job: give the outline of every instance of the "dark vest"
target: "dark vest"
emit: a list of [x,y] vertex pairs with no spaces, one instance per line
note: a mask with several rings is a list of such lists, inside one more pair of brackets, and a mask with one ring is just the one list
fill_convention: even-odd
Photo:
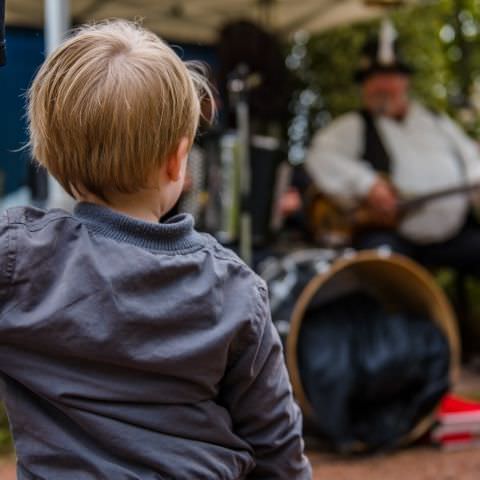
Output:
[[[360,110],[359,113],[362,118],[364,125],[364,149],[361,158],[373,167],[374,170],[388,175],[391,173],[391,160],[385,148],[376,126],[373,115],[366,110]],[[466,166],[462,154],[452,140],[452,152],[464,177],[466,177]],[[439,113],[433,110],[430,111],[435,117],[439,117]]]
[[361,158],[373,167],[374,170],[389,175],[391,172],[391,160],[384,146],[375,124],[373,115],[369,112],[365,110],[361,110],[359,113],[363,119],[364,127],[364,150]]

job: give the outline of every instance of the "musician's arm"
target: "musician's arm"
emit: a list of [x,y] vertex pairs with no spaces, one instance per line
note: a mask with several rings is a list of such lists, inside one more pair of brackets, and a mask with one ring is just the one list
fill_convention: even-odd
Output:
[[460,155],[466,169],[467,177],[467,181],[471,183],[480,182],[480,153],[479,146],[464,132],[460,126],[447,116],[443,115],[440,120],[442,123],[444,129],[448,134],[453,143],[453,147]]
[[361,117],[356,113],[349,113],[336,120],[329,126],[317,133],[314,137],[306,159],[306,168],[317,188],[345,206],[355,206],[359,200],[365,198],[377,179],[377,175],[371,167],[360,158],[364,147],[363,123]]

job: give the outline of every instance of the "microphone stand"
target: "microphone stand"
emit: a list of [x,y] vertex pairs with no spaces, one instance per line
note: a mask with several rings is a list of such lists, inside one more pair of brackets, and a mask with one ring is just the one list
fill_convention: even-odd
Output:
[[238,141],[239,141],[238,152],[240,171],[240,215],[239,250],[240,256],[248,265],[252,265],[252,225],[251,202],[251,175],[250,152],[250,120],[248,98],[248,91],[252,88],[252,84],[248,67],[244,64],[239,64],[230,78],[227,86],[231,102],[235,107]]

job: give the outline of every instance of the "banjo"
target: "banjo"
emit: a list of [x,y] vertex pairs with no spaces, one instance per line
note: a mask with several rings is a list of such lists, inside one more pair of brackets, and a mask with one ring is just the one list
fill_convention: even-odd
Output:
[[370,207],[366,205],[348,209],[343,208],[324,195],[316,191],[307,193],[307,216],[309,220],[309,227],[317,242],[331,246],[338,246],[350,244],[354,234],[367,229],[395,229],[410,215],[432,202],[457,195],[465,195],[480,190],[480,182],[436,190],[423,194],[407,198],[400,198],[397,207],[397,215],[392,219],[386,220]]

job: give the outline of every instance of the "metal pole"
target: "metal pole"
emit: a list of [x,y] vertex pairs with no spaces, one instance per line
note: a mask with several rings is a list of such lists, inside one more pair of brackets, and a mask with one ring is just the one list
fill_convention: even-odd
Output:
[[[44,5],[44,27],[45,49],[47,55],[56,49],[66,37],[67,33],[71,26],[70,0],[45,0]],[[48,185],[49,191],[47,206],[50,208],[63,208],[70,211],[73,207],[73,201],[66,193],[55,179],[49,175],[49,181]]]
[[70,10],[70,0],[45,0],[44,16],[45,22],[45,39],[46,53],[49,54],[63,41],[71,25]]
[[249,108],[245,91],[238,102],[236,107],[237,125],[238,135],[240,140],[239,144],[241,172],[241,204],[240,227],[240,255],[247,265],[252,265],[252,233],[251,190],[250,147],[250,129]]
[[251,87],[249,84],[249,75],[248,66],[241,64],[237,66],[229,82],[228,87],[232,102],[235,106],[237,126],[237,132],[239,143],[238,153],[240,168],[240,200],[239,223],[239,244],[240,256],[247,264],[251,265],[253,256],[252,247],[251,177],[250,158],[250,120],[248,98],[248,92]]

